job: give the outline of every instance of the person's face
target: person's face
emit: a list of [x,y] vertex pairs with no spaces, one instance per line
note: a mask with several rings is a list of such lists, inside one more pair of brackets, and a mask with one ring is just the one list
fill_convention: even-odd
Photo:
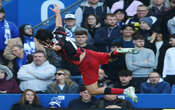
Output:
[[163,35],[159,33],[157,33],[156,36],[156,41],[162,41],[163,39]]
[[173,47],[175,47],[175,38],[170,38],[169,40],[169,44]]
[[160,77],[158,73],[156,72],[152,72],[154,73],[150,73],[149,77],[150,83],[155,84],[156,84],[160,81]]
[[15,56],[20,57],[23,53],[24,55],[24,50],[19,48],[20,47],[13,47],[12,50],[12,54]]
[[131,82],[132,76],[119,76],[119,79],[122,85],[126,85],[129,84],[130,80]]
[[105,73],[103,69],[99,69],[98,73],[99,77],[99,81],[100,80],[104,79],[105,75]]
[[76,20],[74,19],[65,19],[64,21],[67,27],[71,27],[71,28],[76,24]]
[[62,71],[58,71],[56,75],[56,80],[64,80],[65,78],[64,72]]
[[88,102],[91,98],[91,96],[88,92],[87,90],[80,92],[80,94],[82,98],[82,99],[84,102]]
[[113,101],[117,99],[117,95],[104,95],[104,98],[109,101]]
[[87,35],[83,35],[85,34],[81,35],[77,35],[76,34],[75,39],[78,45],[82,45],[86,44],[87,39]]
[[5,17],[5,13],[0,12],[0,21],[2,21]]
[[0,70],[0,79],[4,79],[5,77],[5,73],[4,72]]
[[115,26],[117,21],[116,22],[116,17],[114,16],[107,16],[106,20],[104,21],[110,26]]
[[147,16],[148,12],[148,11],[147,7],[143,6],[139,6],[137,9],[137,14],[138,18],[142,18],[146,16]]
[[95,16],[89,16],[88,19],[88,24],[93,26],[94,24],[95,26],[97,21]]
[[128,26],[124,29],[123,28],[122,34],[123,32],[123,36],[128,37],[132,37],[132,36],[134,33],[134,31],[132,27]]
[[28,25],[27,24],[24,28],[24,31],[26,35],[32,36],[33,35],[33,31],[32,26]]
[[175,0],[171,0],[170,3],[170,7],[173,8],[175,7]]
[[46,60],[46,59],[43,53],[37,53],[33,55],[33,60],[35,64],[35,65],[39,66],[43,64]]
[[33,92],[31,91],[27,91],[25,95],[25,97],[26,101],[27,101],[31,104],[33,102],[35,97]]
[[154,4],[158,6],[159,6],[163,5],[164,1],[165,0],[154,0]]
[[140,21],[140,28],[144,30],[148,29],[149,25],[145,22],[144,21]]
[[125,14],[123,12],[119,11],[115,14],[117,21],[121,21],[125,18]]
[[133,42],[136,48],[140,48],[144,47],[144,45],[145,41],[141,39],[136,39],[138,40],[133,40]]
[[99,0],[88,0],[88,2],[94,5],[98,3]]

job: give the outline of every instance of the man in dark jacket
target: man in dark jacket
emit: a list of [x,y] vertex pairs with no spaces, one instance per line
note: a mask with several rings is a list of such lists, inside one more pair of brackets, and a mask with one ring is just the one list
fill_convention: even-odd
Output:
[[85,108],[83,109],[89,108],[93,108],[94,106],[94,102],[96,102],[96,98],[91,96],[83,85],[82,87],[81,85],[80,90],[80,97],[77,99],[73,99],[75,100],[70,101],[68,108],[72,108],[70,109],[75,108],[81,109],[82,107],[82,109]]

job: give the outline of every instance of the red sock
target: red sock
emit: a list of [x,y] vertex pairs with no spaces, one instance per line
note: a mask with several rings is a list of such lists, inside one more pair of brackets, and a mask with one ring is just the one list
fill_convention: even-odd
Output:
[[111,94],[123,94],[124,93],[124,89],[116,88],[111,88]]

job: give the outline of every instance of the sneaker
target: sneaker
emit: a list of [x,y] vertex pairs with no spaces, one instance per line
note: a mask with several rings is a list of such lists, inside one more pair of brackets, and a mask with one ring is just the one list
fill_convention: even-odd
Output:
[[133,102],[137,103],[138,102],[138,98],[135,93],[135,88],[133,87],[129,87],[125,89],[124,90],[124,94],[132,99]]
[[118,48],[116,49],[118,53],[124,53],[137,54],[139,51],[137,49],[133,48]]

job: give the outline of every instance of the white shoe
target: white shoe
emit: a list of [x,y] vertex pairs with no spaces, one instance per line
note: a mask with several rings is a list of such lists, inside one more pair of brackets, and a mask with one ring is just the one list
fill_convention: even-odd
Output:
[[125,89],[124,90],[124,94],[132,99],[133,102],[137,103],[138,102],[138,98],[135,93],[135,88],[133,87],[129,87]]

